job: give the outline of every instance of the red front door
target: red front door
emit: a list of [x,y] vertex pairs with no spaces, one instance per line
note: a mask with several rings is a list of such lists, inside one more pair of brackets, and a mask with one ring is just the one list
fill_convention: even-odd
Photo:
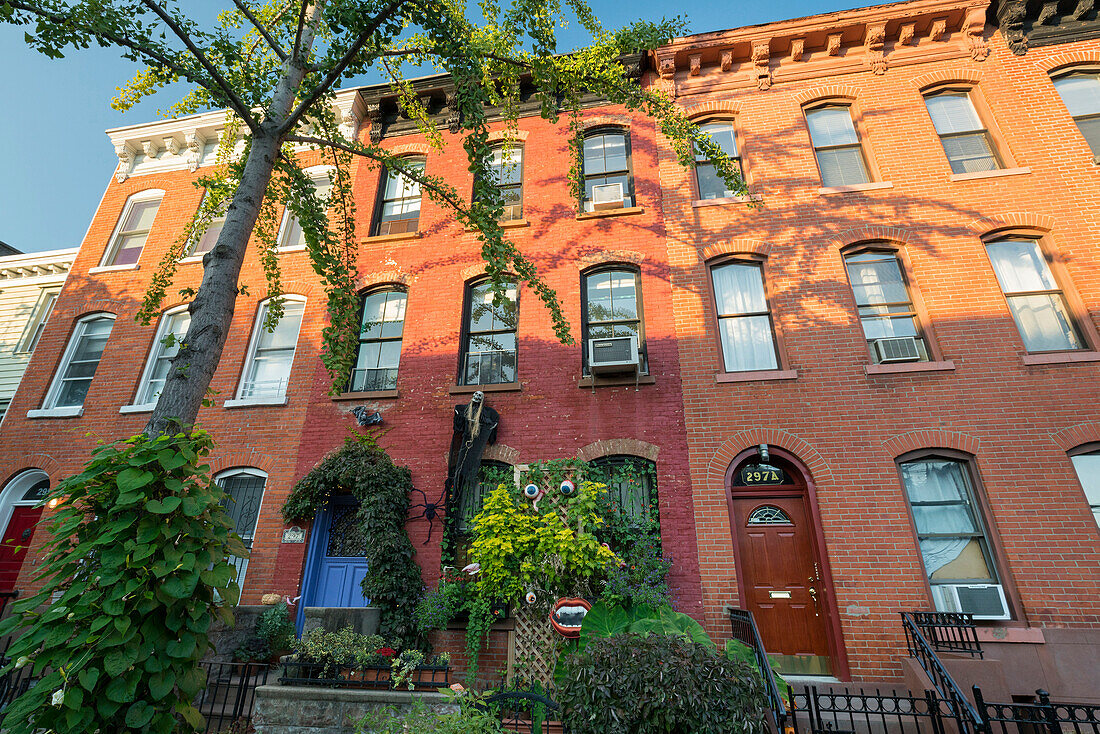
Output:
[[41,508],[18,506],[14,508],[0,546],[0,593],[13,591],[24,559],[42,512]]

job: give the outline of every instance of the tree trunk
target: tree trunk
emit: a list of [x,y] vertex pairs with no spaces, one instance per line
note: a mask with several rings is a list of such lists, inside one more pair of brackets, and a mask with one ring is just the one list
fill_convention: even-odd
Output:
[[189,328],[171,365],[162,391],[144,432],[149,438],[189,430],[194,424],[222,355],[226,339],[232,322],[241,268],[283,140],[276,132],[294,109],[295,98],[306,73],[301,59],[308,59],[320,13],[320,2],[311,7],[302,35],[299,56],[288,60],[259,131],[252,135],[251,144],[238,188],[227,211],[225,222],[216,244],[204,258],[204,271],[201,285],[189,308],[191,319]]

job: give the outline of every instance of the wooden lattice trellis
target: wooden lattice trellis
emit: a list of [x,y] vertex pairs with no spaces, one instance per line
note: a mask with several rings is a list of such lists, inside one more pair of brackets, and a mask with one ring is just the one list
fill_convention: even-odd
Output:
[[515,660],[518,666],[522,667],[522,674],[530,681],[540,681],[545,688],[552,685],[556,660],[556,633],[553,629],[545,612],[540,613],[532,606],[522,606],[515,610]]

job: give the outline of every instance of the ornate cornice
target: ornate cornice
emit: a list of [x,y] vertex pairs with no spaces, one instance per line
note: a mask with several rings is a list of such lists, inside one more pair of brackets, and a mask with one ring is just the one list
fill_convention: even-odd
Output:
[[65,249],[0,257],[0,282],[7,282],[19,279],[50,277],[62,281],[68,273],[79,248]]
[[1100,38],[1100,16],[1097,9],[1097,0],[994,0],[991,20],[998,26],[1010,49],[1016,55],[1024,55],[1030,47],[1039,47],[1096,38]]

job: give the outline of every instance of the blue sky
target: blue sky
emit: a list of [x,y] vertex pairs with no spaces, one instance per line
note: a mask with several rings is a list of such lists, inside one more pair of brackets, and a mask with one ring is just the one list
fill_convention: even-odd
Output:
[[[5,108],[0,117],[0,159],[7,174],[0,178],[0,240],[26,253],[80,245],[117,162],[104,129],[156,119],[156,109],[173,101],[167,93],[161,102],[150,100],[124,115],[111,109],[109,102],[117,86],[131,76],[137,67],[108,48],[70,51],[64,59],[51,60],[29,49],[23,40],[23,28],[4,25],[0,27],[0,93]],[[768,2],[707,2],[691,4],[675,0],[651,0],[643,4],[618,0],[590,0],[600,19],[609,28],[619,27],[645,14],[650,20],[689,11],[690,32],[705,32],[877,4],[855,0],[772,0]],[[191,0],[187,5],[211,18],[218,8],[232,3],[209,0]],[[562,49],[583,44],[586,40],[576,27],[569,27],[560,35]]]

